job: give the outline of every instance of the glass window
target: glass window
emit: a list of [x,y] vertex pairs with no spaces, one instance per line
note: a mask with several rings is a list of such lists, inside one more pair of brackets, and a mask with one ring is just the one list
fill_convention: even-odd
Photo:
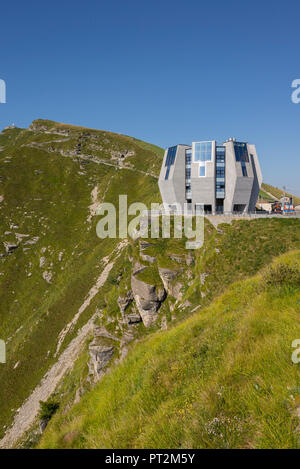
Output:
[[165,165],[167,168],[165,176],[165,180],[167,180],[169,176],[170,168],[174,163],[177,150],[177,146],[175,146],[169,148],[167,154]]
[[196,162],[200,162],[211,161],[212,151],[212,142],[197,142],[199,143],[195,143],[195,147],[194,160]]
[[199,166],[199,176],[201,177],[205,177],[205,166]]
[[170,147],[168,150],[167,156],[165,164],[165,166],[172,166],[170,165],[174,164],[177,148],[177,146],[173,146],[175,147]]
[[241,161],[242,171],[243,176],[245,177],[249,176],[247,174],[247,170],[246,166],[245,161]]
[[192,150],[190,149],[186,149],[185,152],[186,162],[189,162],[190,164],[192,155]]
[[[219,199],[224,199],[225,197],[225,162],[226,148],[222,146],[223,147],[217,147],[216,150],[216,198]],[[217,211],[223,212],[223,205],[221,206],[216,208]]]
[[223,163],[224,165],[225,161],[225,147],[217,147],[216,150],[216,163],[218,164]]
[[249,158],[248,154],[247,145],[248,144],[244,143],[235,142],[234,145],[236,160],[236,161],[241,162],[241,161],[248,162],[249,162]]

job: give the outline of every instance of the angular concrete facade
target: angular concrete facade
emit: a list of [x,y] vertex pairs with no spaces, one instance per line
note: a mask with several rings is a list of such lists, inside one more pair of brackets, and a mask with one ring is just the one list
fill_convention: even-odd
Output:
[[255,146],[247,143],[238,142],[234,139],[230,139],[221,145],[217,145],[216,141],[209,141],[193,142],[192,146],[180,144],[166,149],[159,179],[159,186],[163,202],[166,206],[174,206],[179,204],[183,209],[185,202],[193,212],[202,212],[215,214],[224,213],[247,213],[255,211],[255,207],[262,181],[262,176]]

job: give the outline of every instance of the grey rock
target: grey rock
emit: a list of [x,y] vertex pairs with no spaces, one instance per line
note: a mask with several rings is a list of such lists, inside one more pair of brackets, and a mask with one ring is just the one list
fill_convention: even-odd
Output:
[[129,290],[124,298],[119,296],[117,301],[122,315],[123,317],[125,311],[132,302],[134,298],[131,290]]
[[173,260],[178,263],[182,263],[183,262],[183,258],[180,256],[174,254],[170,254],[169,257]]
[[48,424],[50,419],[43,419],[39,421],[39,425],[40,433],[42,434],[45,430]]
[[3,243],[5,248],[6,252],[10,254],[11,253],[16,249],[20,246],[19,245],[15,243],[11,242],[7,242],[9,241]]
[[157,317],[157,312],[159,309],[166,296],[166,292],[163,288],[159,288],[155,285],[151,285],[138,279],[132,274],[131,285],[136,305],[145,326],[148,327],[156,321]]
[[125,319],[128,324],[134,324],[138,323],[142,321],[140,314],[136,313],[131,313],[126,315],[125,314]]
[[97,379],[103,370],[111,359],[114,353],[114,345],[105,345],[100,343],[95,339],[89,346],[89,350],[90,360],[88,365],[90,373]]
[[153,244],[150,243],[144,240],[140,240],[140,250],[144,250],[153,245]]
[[187,266],[191,266],[194,262],[194,257],[192,253],[190,252],[189,252],[186,258],[186,262]]
[[42,275],[42,276],[47,283],[51,283],[52,279],[52,272],[50,271],[44,271]]
[[142,254],[141,252],[140,256],[144,261],[152,263],[156,262],[158,260],[154,257],[146,254]]
[[182,296],[181,293],[182,284],[178,282],[176,284],[174,281],[178,274],[178,273],[166,268],[163,268],[159,267],[158,271],[163,283],[164,287],[168,294],[169,294],[179,300],[180,300]]
[[36,244],[39,239],[39,237],[33,237],[33,238],[23,243],[26,245],[31,245]]
[[135,262],[134,266],[133,267],[133,275],[137,275],[139,273],[143,271],[148,267],[146,266],[145,266],[139,263],[140,262]]
[[120,340],[118,338],[114,336],[105,329],[105,327],[97,326],[95,326],[94,332],[94,336],[95,338],[100,337],[111,339],[116,341]]

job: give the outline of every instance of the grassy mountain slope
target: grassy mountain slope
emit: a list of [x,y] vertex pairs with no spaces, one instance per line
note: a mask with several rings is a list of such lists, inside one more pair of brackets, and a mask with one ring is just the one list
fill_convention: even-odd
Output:
[[[44,376],[56,364],[91,318],[103,335],[94,336],[92,330],[86,335],[83,349],[77,350],[72,365],[55,390],[53,397],[60,405],[59,413],[66,414],[75,402],[93,387],[92,379],[99,379],[117,361],[124,358],[128,349],[135,349],[134,341],[176,324],[206,307],[232,283],[255,274],[275,257],[290,250],[300,249],[300,219],[243,220],[221,225],[216,229],[205,220],[205,242],[202,248],[193,252],[185,250],[185,239],[146,239],[144,245],[138,240],[131,240],[118,251],[119,239],[99,239],[96,235],[96,224],[99,219],[95,213],[95,207],[102,201],[111,202],[117,207],[119,194],[128,194],[128,203],[139,201],[147,204],[160,201],[157,180],[163,152],[160,148],[131,137],[37,119],[28,129],[9,129],[0,134],[0,338],[6,340],[8,362],[0,367],[0,439],[4,434],[21,407]],[[133,276],[139,285],[166,293],[156,313],[156,320],[149,328],[142,323],[138,307],[138,294],[133,292],[132,283]],[[103,361],[101,370],[92,376],[90,371],[92,345],[112,354],[109,361]],[[22,444],[31,447],[40,439],[37,419]],[[136,266],[142,266],[141,272],[135,273]],[[105,270],[108,275],[99,283]],[[7,252],[7,246],[13,246],[13,251]]]
[[[284,191],[276,187],[263,183],[262,184],[262,190],[260,191],[260,195],[267,200],[271,198],[269,196],[266,192],[272,195],[277,199],[279,199],[284,196]],[[285,196],[292,197],[295,205],[299,205],[300,203],[300,197],[295,196],[289,193],[285,192]]]
[[108,375],[67,414],[55,416],[44,434],[40,447],[45,448],[200,448],[299,448],[300,371],[299,365],[293,364],[291,358],[291,342],[300,335],[299,319],[300,279],[300,250],[279,257],[271,266],[254,277],[233,284],[227,292],[202,311],[169,330],[157,333],[135,347],[126,360]]
[[[209,305],[213,299],[224,292],[228,286],[238,279],[245,279],[272,261],[273,257],[279,254],[296,248],[300,249],[300,224],[298,220],[271,220],[237,221],[231,225],[223,225],[217,230],[207,222],[205,229],[205,245],[199,250],[188,252],[184,246],[184,240],[166,239],[149,239],[145,241],[152,244],[141,251],[139,241],[131,241],[113,267],[107,281],[95,299],[97,307],[101,310],[101,319],[96,321],[116,337],[121,337],[125,330],[120,327],[121,316],[118,300],[131,290],[130,280],[135,262],[143,264],[147,269],[137,276],[142,280],[161,288],[160,269],[166,269],[175,275],[165,300],[158,311],[156,324],[146,329],[142,323],[130,326],[136,340],[152,334],[159,328],[164,329],[178,323]],[[88,354],[88,344],[75,364],[74,368],[61,382],[53,396],[56,402],[60,404],[60,411],[63,415],[68,413],[74,402],[78,400],[78,390],[82,396],[90,387],[86,385]],[[22,447],[32,447],[39,438],[39,432],[32,430],[24,440]],[[126,310],[126,314],[136,313],[136,306],[133,301]],[[153,263],[145,261],[145,253],[155,259]],[[133,349],[135,345],[132,341],[127,348]],[[116,358],[120,357],[120,351],[116,349]]]
[[[129,203],[141,200],[146,203],[159,200],[156,177],[161,163],[161,152],[157,149],[126,136],[63,125],[48,121],[34,121],[30,129],[9,129],[0,134],[0,165],[1,169],[0,192],[1,197],[0,210],[1,237],[0,250],[0,295],[1,299],[0,320],[0,337],[7,342],[8,363],[0,368],[0,436],[13,415],[53,362],[59,333],[72,320],[103,268],[101,259],[111,253],[119,240],[110,239],[100,240],[96,235],[96,218],[91,216],[90,206],[93,202],[92,193],[96,186],[98,190],[97,202],[108,201],[117,204],[118,194],[128,194]],[[79,328],[96,311],[93,301],[67,336],[62,346],[63,350]],[[4,243],[10,243],[18,247],[8,255]]]

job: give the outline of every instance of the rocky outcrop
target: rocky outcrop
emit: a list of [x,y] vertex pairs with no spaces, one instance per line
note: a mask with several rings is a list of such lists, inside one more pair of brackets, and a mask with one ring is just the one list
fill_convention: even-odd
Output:
[[131,156],[133,156],[135,155],[135,151],[134,150],[130,150],[126,149],[127,150],[121,151],[123,152],[119,151],[110,150],[111,157],[112,159],[123,160]]
[[201,273],[200,275],[200,279],[201,285],[204,285],[205,283],[206,277],[210,274],[203,272],[205,273]]
[[140,243],[140,250],[144,250],[151,246],[152,246],[154,245],[144,240],[140,240],[139,245]]
[[[141,317],[139,313],[136,309],[134,303],[133,305],[132,304],[134,300],[134,296],[132,290],[129,290],[126,295],[126,296],[121,297],[120,295],[118,298],[118,304],[123,320],[124,324],[130,325],[138,323],[142,321]],[[126,311],[130,305],[132,306],[127,313]]]
[[181,256],[174,254],[169,254],[169,257],[174,261],[181,264],[182,262],[183,264],[184,260]]
[[4,245],[4,247],[6,251],[6,253],[10,254],[11,253],[16,249],[17,249],[19,245],[13,242],[10,242],[8,241],[3,243]]
[[147,262],[153,263],[157,261],[156,257],[154,257],[148,254],[143,253],[144,250],[152,246],[152,244],[144,240],[140,240],[139,242],[140,252],[140,258]]
[[141,259],[142,259],[147,262],[153,263],[156,262],[157,259],[154,257],[147,254],[145,254],[141,253],[140,255]]
[[94,337],[93,341],[89,345],[89,353],[90,359],[88,364],[90,377],[92,377],[95,382],[99,380],[104,374],[107,366],[111,360],[114,354],[116,349],[119,345],[120,340],[112,334],[106,330],[106,328],[102,326],[95,326],[94,331]]
[[182,285],[183,287],[182,283],[178,282],[176,284],[175,280],[179,272],[175,272],[167,268],[165,268],[159,267],[158,270],[165,289],[169,295],[170,294],[178,300],[180,300],[182,296],[181,291]]
[[190,250],[186,257],[186,262],[187,266],[189,266],[193,265],[194,261],[194,257],[192,253],[191,254]]
[[[120,338],[115,336],[106,330],[106,328],[102,326],[96,326],[94,329],[94,339],[89,345],[89,356],[90,358],[88,363],[89,373],[88,381],[96,383],[100,379],[108,372],[110,362],[115,358],[117,363],[121,362],[128,352],[128,345],[134,338],[134,334],[133,330],[122,329],[122,334]],[[138,314],[138,316],[139,323],[142,320]]]
[[40,433],[42,434],[45,430],[50,420],[51,419],[43,419],[39,421],[39,425]]
[[[166,292],[163,287],[159,287],[155,285],[151,285],[141,280],[136,277],[137,273],[134,273],[131,278],[131,285],[136,305],[145,326],[148,327],[156,321],[157,317],[157,313],[160,307],[166,296]],[[136,269],[133,271],[136,272]]]
[[47,283],[51,283],[52,279],[52,272],[50,271],[44,271],[42,275],[42,276]]
[[90,360],[88,364],[89,368],[89,374],[94,376],[95,380],[100,377],[104,369],[110,361],[114,353],[115,348],[113,344],[109,344],[100,339],[96,337],[89,345],[89,350]]
[[123,318],[124,316],[125,311],[132,302],[134,298],[131,290],[129,290],[126,295],[126,296],[123,297],[119,296],[117,301],[122,315]]
[[110,339],[116,341],[120,340],[112,334],[108,332],[105,328],[106,327],[96,326],[94,330],[94,337],[97,338],[101,337],[103,338]]
[[130,325],[136,324],[142,321],[142,319],[139,313],[137,312],[132,312],[130,313],[125,315],[125,317],[124,317],[127,324]]
[[133,275],[137,275],[139,273],[143,272],[147,267],[143,265],[138,262],[135,262],[133,268],[133,272],[132,270]]

